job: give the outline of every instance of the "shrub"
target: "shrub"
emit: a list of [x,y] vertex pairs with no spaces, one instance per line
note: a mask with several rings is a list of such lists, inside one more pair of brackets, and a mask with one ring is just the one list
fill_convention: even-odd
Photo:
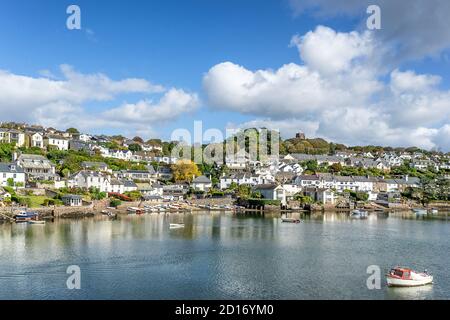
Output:
[[121,202],[123,201],[116,199],[112,199],[110,202],[110,207],[114,207],[116,208],[123,203]]

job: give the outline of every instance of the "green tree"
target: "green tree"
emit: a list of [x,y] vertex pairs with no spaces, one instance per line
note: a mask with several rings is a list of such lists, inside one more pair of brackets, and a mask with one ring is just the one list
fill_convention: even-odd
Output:
[[142,147],[141,145],[136,143],[137,144],[130,144],[128,147],[129,150],[133,152],[137,152],[142,151]]
[[78,129],[72,127],[67,129],[66,128],[66,132],[72,134],[79,134],[79,133]]

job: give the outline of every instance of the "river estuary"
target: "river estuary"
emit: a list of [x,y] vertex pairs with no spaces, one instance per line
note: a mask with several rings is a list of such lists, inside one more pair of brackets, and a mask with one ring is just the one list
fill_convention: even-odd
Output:
[[[279,217],[237,216],[230,213],[206,213],[133,216],[123,215],[112,221],[105,216],[78,220],[61,219],[41,225],[0,223],[0,299],[446,299],[450,298],[450,220],[445,214],[438,217],[417,217],[409,211],[386,214],[371,214],[368,220],[352,220],[345,214],[329,213],[303,217],[304,222],[297,224],[282,223]],[[420,271],[426,269],[436,277],[433,285],[416,288],[387,288],[384,275],[391,267],[404,264]],[[366,283],[367,268],[372,265],[380,266],[382,275],[381,289],[368,290]],[[81,290],[68,290],[66,283],[69,276],[66,271],[70,265],[78,265],[81,272]],[[169,229],[169,223],[185,223],[185,228]]]

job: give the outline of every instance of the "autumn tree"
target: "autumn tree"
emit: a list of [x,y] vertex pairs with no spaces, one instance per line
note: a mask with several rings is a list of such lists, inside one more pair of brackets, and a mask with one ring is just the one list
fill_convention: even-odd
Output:
[[137,136],[132,139],[132,140],[138,143],[143,144],[144,144],[144,141],[141,137]]
[[175,181],[192,181],[194,176],[196,177],[201,175],[201,173],[198,167],[194,162],[187,160],[183,160],[181,161],[176,162],[178,163],[172,165],[171,167],[173,175]]

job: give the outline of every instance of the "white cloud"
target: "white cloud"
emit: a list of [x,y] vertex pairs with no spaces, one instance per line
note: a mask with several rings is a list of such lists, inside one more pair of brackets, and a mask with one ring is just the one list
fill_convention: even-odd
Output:
[[[234,111],[259,117],[252,123],[262,123],[271,124],[292,135],[294,128],[289,125],[283,125],[283,122],[298,125],[297,131],[307,131],[300,126],[307,126],[316,130],[311,134],[348,144],[415,145],[428,148],[443,147],[435,137],[449,121],[450,113],[450,92],[438,89],[441,79],[436,76],[395,69],[387,72],[378,56],[379,43],[373,39],[372,33],[339,33],[329,28],[320,26],[302,37],[296,35],[291,43],[297,47],[304,66],[292,63],[284,65],[277,70],[260,70],[252,71],[231,62],[226,62],[215,65],[204,75],[203,84],[211,107]],[[391,76],[385,80],[386,73]]]
[[184,114],[190,113],[196,110],[199,106],[199,100],[196,94],[187,93],[180,89],[172,88],[164,94],[164,95],[159,101],[155,102],[148,100],[142,100],[134,104],[125,104],[117,108],[111,109],[103,113],[103,117],[107,120],[123,122],[144,123],[156,123],[165,122],[169,120],[173,120]]
[[323,74],[330,74],[340,72],[345,72],[355,64],[361,65],[364,59],[370,57],[373,49],[372,38],[369,32],[361,34],[356,32],[344,33],[335,32],[334,30],[323,26],[318,26],[316,30],[308,32],[305,36],[301,37],[297,35],[292,38],[291,45],[297,46],[303,61],[307,64],[310,69],[315,70]]
[[[199,104],[199,100],[196,94],[186,92],[180,89],[174,88],[167,90],[163,86],[153,84],[144,79],[130,78],[118,80],[113,80],[101,73],[85,74],[79,72],[69,65],[60,65],[61,79],[47,70],[40,72],[41,77],[34,77],[16,74],[0,70],[0,112],[2,120],[34,123],[61,128],[73,126],[85,130],[115,127],[124,130],[145,133],[154,132],[153,128],[162,122],[177,118],[183,113],[195,110]],[[127,104],[105,112],[89,109],[88,104],[94,102],[111,102],[115,104],[120,95],[135,93],[149,95],[162,94],[161,99],[154,103],[150,100],[143,100],[134,104]]]
[[[369,5],[378,5],[381,9],[381,30],[374,31],[374,37],[390,49],[390,57],[394,62],[436,55],[446,49],[450,48],[450,20],[448,16],[450,9],[450,0],[416,0],[412,1],[398,0],[343,0],[339,1],[333,0],[290,0],[291,6],[297,16],[307,13],[313,13],[321,19],[344,15],[360,19],[360,29],[365,29],[367,16],[366,10]],[[393,61],[385,61],[386,64]]]

